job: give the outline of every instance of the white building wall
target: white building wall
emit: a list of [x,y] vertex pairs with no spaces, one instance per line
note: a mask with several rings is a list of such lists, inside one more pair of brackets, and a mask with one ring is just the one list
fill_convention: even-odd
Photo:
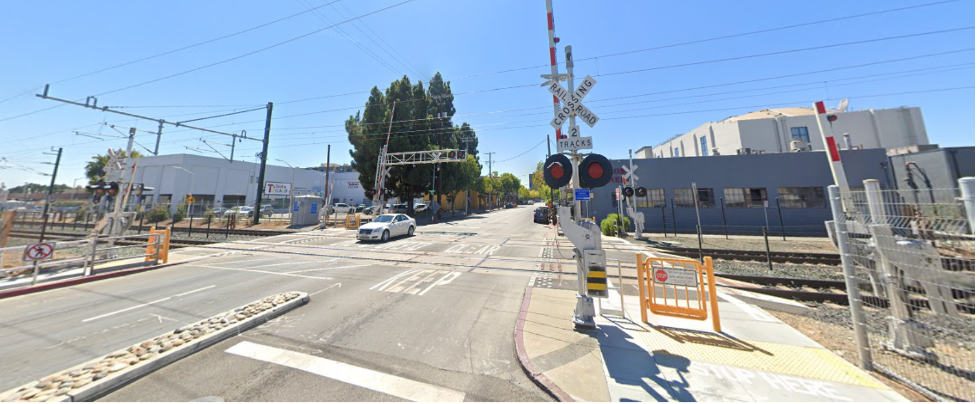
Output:
[[[652,148],[650,152],[637,153],[636,158],[665,157],[689,157],[702,155],[700,138],[708,135],[708,156],[716,146],[720,155],[735,155],[739,149],[745,148],[770,153],[791,152],[792,127],[807,127],[811,149],[815,151],[824,150],[815,116],[804,115],[746,120],[735,120],[705,123],[686,133]],[[928,144],[928,138],[921,110],[917,107],[903,107],[891,109],[855,111],[835,114],[838,119],[833,124],[833,130],[841,145],[844,132],[850,134],[851,146],[867,148],[890,148]]]

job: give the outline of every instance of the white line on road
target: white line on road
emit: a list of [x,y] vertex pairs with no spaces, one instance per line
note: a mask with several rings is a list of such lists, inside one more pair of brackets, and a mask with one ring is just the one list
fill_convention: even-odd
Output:
[[206,287],[183,293],[175,295],[177,297],[181,297],[187,295],[204,290],[210,289],[216,287],[216,285],[211,285]]
[[91,321],[121,313],[154,304],[168,300],[174,297],[180,297],[203,290],[209,289],[214,287],[217,285],[212,285],[207,287],[191,291],[160,299],[150,302],[138,305],[108,313],[94,317],[82,320],[83,323]]
[[333,278],[311,276],[305,275],[285,273],[270,271],[265,271],[253,269],[231,268],[214,266],[206,265],[197,265],[200,267],[206,268],[227,270],[249,272],[284,276],[288,276],[324,280],[328,280]]
[[463,392],[424,383],[310,355],[244,341],[230,348],[225,352],[303,371],[408,400],[424,402],[462,402],[466,396]]
[[288,274],[292,274],[308,272],[317,271],[330,270],[343,269],[361,267],[367,266],[371,266],[373,264],[362,264],[360,265],[353,265],[338,267],[329,267],[309,269],[286,272],[284,273]]

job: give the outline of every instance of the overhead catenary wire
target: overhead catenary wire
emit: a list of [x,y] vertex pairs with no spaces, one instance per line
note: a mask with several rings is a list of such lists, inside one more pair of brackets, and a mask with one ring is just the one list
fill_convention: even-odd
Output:
[[97,94],[96,97],[119,92],[166,80],[227,63],[275,48],[318,33],[349,22],[395,8],[414,1],[415,0],[404,0],[404,1],[351,18],[330,26],[312,31],[289,39],[242,54],[229,58],[221,60],[187,70],[150,80],[122,87],[112,90]]
[[[889,37],[838,44],[788,50],[752,55],[746,55],[729,58],[685,63],[677,65],[663,66],[619,72],[601,74],[596,76],[606,76],[624,74],[630,74],[648,71],[690,66],[695,65],[753,58],[835,47],[868,43],[958,31],[969,29],[974,29],[974,26]],[[97,95],[108,94],[164,80],[222,64],[264,51],[332,27],[328,27],[323,29],[315,31],[254,51],[207,65],[144,82],[128,86]],[[414,0],[407,0],[397,4],[335,24],[335,26],[401,5]],[[49,108],[1,119],[0,122],[18,118],[47,110],[53,108]],[[327,98],[331,96],[312,97],[301,100],[285,101],[287,103]],[[918,6],[926,6],[942,4],[958,0],[951,0]],[[528,84],[511,88],[528,87],[533,86]],[[527,68],[511,69],[508,71],[522,70]],[[907,6],[893,11],[907,9]],[[462,76],[466,78],[475,76]]]
[[[347,33],[341,27],[335,27],[334,30],[345,39],[355,45],[360,50],[369,56],[381,65],[396,74],[404,74],[399,72],[389,63],[381,58]],[[325,24],[329,25],[333,24],[332,20],[321,13],[317,11],[312,14]],[[296,0],[306,8],[312,7],[306,0]]]

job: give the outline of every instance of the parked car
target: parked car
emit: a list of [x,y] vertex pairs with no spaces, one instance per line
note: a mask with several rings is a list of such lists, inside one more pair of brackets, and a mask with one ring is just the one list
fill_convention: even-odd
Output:
[[261,214],[265,216],[271,216],[274,212],[272,205],[267,204],[261,206]]
[[511,202],[507,202],[505,205],[505,208],[513,208],[514,206],[515,205]]
[[390,210],[394,213],[408,213],[408,205],[403,203],[399,203],[401,204],[395,204]]
[[355,213],[355,208],[345,203],[336,203],[333,207],[335,212],[340,213]]
[[227,213],[229,212],[229,209],[224,207],[216,207],[211,210],[211,213],[216,217],[222,217]]
[[227,213],[237,214],[235,215],[242,216],[251,217],[254,213],[254,209],[249,206],[237,206],[228,211]]
[[535,210],[534,215],[534,223],[540,223],[547,224],[549,221],[549,216],[550,212],[548,208],[539,208]]
[[386,241],[393,237],[402,235],[413,236],[416,226],[416,221],[404,214],[384,214],[377,217],[370,222],[359,227],[357,234],[358,240],[375,240]]
[[423,203],[419,203],[414,205],[414,209],[415,213],[420,213],[425,212],[429,210],[429,205],[427,205]]
[[359,213],[364,212],[366,208],[367,208],[365,204],[361,204],[356,207],[356,212]]

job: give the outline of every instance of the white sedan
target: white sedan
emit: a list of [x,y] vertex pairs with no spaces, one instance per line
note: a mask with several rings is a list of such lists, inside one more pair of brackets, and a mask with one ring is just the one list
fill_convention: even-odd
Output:
[[404,214],[384,214],[377,217],[372,221],[359,227],[357,234],[358,240],[377,240],[386,241],[393,237],[401,235],[413,236],[416,226],[416,221]]

